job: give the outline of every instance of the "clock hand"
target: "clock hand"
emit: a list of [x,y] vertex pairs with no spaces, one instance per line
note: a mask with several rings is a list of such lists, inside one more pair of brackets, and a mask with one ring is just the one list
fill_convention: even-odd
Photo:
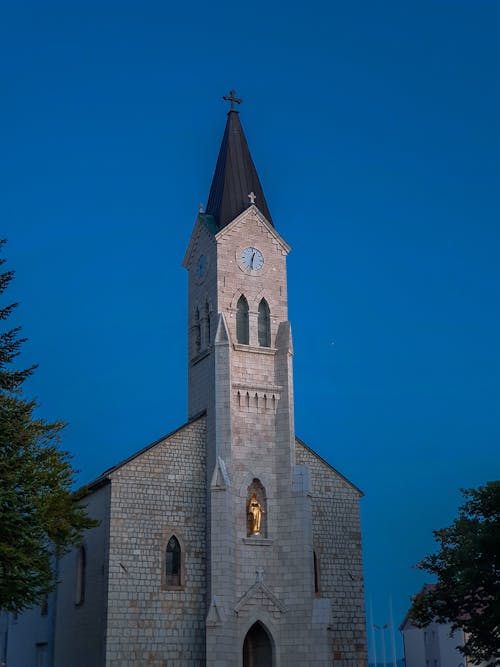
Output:
[[256,252],[254,251],[252,255],[250,264],[250,268],[253,268],[253,265]]

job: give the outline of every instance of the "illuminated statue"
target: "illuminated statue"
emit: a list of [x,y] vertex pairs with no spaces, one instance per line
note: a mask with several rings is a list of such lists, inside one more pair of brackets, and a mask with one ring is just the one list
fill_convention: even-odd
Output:
[[261,523],[262,515],[263,511],[261,506],[254,492],[250,499],[248,507],[248,512],[250,531],[250,535],[260,535]]

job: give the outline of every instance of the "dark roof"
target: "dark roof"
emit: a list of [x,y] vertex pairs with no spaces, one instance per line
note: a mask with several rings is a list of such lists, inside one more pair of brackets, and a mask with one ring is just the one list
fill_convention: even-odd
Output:
[[219,230],[227,225],[252,204],[248,196],[252,191],[255,196],[255,205],[272,225],[271,216],[264,195],[256,169],[252,159],[237,111],[231,110],[229,112],[206,208],[206,214],[213,216]]

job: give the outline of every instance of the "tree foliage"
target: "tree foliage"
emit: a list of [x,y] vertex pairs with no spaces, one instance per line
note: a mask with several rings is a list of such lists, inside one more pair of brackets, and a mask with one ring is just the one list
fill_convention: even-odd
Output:
[[500,481],[494,481],[476,489],[461,490],[467,501],[459,508],[459,514],[450,527],[435,531],[434,535],[439,545],[439,551],[426,557],[418,564],[419,568],[437,576],[437,584],[433,587],[427,587],[413,599],[412,619],[423,628],[434,620],[443,623],[451,623],[453,631],[461,627],[468,637],[465,646],[462,650],[463,654],[477,663],[484,661],[491,665],[500,665]]
[[[20,327],[15,327],[0,333],[0,610],[20,611],[38,602],[54,587],[53,559],[63,554],[80,541],[83,530],[98,524],[90,519],[71,491],[75,472],[70,463],[70,455],[59,448],[60,434],[64,425],[60,422],[48,423],[34,416],[36,402],[22,397],[22,384],[35,370],[35,366],[19,371],[12,365],[26,339],[20,337]],[[6,290],[14,275],[13,271],[0,272],[0,295]],[[17,304],[13,303],[0,309],[0,327],[9,318]],[[0,267],[6,261],[0,257]],[[0,241],[1,249],[5,241]]]

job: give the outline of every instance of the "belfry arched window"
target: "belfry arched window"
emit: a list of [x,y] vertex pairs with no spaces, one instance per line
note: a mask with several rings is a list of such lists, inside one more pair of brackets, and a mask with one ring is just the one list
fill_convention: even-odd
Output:
[[271,342],[270,341],[271,336],[270,333],[270,310],[266,300],[262,299],[260,302],[258,309],[258,337],[259,345],[265,347],[270,347]]
[[197,354],[201,351],[201,334],[200,315],[199,310],[200,309],[196,308],[194,314],[193,334],[194,342],[194,353]]
[[205,304],[205,310],[204,314],[205,322],[205,342],[207,348],[210,345],[211,339],[211,334],[210,313],[210,309],[208,301]]
[[181,587],[181,574],[182,560],[181,547],[178,539],[173,534],[168,541],[166,549],[165,564],[166,586],[169,587]]
[[249,345],[249,308],[248,303],[244,295],[241,295],[237,303],[236,322],[236,331],[237,343]]

